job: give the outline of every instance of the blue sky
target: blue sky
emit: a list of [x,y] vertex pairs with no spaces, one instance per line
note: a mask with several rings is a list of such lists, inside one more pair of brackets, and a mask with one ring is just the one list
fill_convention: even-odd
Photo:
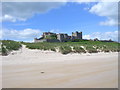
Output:
[[[104,39],[108,39],[117,40],[118,37],[117,36],[118,31],[117,25],[117,21],[116,16],[117,18],[117,12],[115,12],[117,8],[116,5],[118,3],[105,2],[101,3],[101,2],[79,3],[75,2],[65,2],[67,3],[59,2],[48,2],[43,3],[39,2],[35,3],[31,2],[33,3],[26,2],[28,3],[23,2],[23,3],[18,2],[16,3],[4,3],[2,4],[3,10],[3,22],[2,26],[3,30],[3,39],[9,39],[21,41],[31,41],[34,39],[32,38],[38,37],[43,33],[41,32],[45,32],[49,31],[59,33],[67,33],[71,36],[71,32],[80,31],[84,32],[83,33],[83,38],[86,39],[91,39],[95,38]],[[109,7],[113,10],[109,11],[108,12]]]

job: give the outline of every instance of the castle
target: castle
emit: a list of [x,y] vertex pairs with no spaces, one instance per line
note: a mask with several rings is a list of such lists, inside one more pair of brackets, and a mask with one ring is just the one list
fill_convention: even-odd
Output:
[[82,32],[75,31],[77,32],[72,32],[72,36],[67,35],[69,34],[60,33],[58,34],[50,32],[44,32],[41,38],[34,38],[34,42],[66,42],[71,40],[80,39],[81,41],[82,37]]

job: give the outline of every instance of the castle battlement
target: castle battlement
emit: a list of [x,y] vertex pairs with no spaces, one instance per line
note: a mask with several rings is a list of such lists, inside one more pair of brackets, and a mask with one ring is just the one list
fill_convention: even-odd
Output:
[[[72,32],[72,36],[67,35],[69,34],[64,33],[60,33],[58,34],[50,32],[44,32],[42,36],[42,37],[37,39],[36,37],[34,40],[34,42],[65,42],[76,39],[82,39],[82,32],[75,31],[77,32]],[[52,38],[49,38],[50,37]]]

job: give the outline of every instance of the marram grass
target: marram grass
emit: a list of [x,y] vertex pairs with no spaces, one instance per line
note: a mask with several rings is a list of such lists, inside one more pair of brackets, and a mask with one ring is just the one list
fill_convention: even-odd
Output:
[[[119,52],[120,50],[120,43],[114,42],[109,42],[93,41],[88,41],[88,40],[86,41],[82,40],[84,41],[74,42],[58,42],[50,43],[46,42],[34,43],[30,43],[20,42],[9,40],[1,40],[1,46],[0,51],[2,55],[7,55],[13,50],[17,50],[22,47],[22,44],[26,45],[26,48],[32,49],[45,50],[56,51],[54,52],[58,51],[62,53],[62,54],[75,53],[86,53],[86,52],[90,53],[105,52]],[[55,49],[57,48],[58,50]]]
[[86,53],[86,52],[90,53],[105,52],[119,52],[120,50],[119,45],[120,47],[120,43],[114,42],[109,42],[93,41],[82,41],[80,42],[61,42],[57,43],[59,42],[54,43],[56,42],[52,43],[45,42],[35,43],[23,43],[25,44],[27,48],[32,49],[48,50],[56,51],[56,47],[59,48],[59,52],[63,53],[61,54],[76,53]]

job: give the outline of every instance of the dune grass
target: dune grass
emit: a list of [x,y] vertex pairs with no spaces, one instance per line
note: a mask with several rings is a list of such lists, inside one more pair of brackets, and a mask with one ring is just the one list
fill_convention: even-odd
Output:
[[[114,42],[109,42],[93,41],[81,41],[79,42],[56,42],[52,43],[48,42],[32,43],[23,43],[25,44],[27,48],[32,49],[48,50],[56,51],[56,47],[59,48],[59,52],[61,52],[63,54],[67,54],[72,52],[77,53],[86,53],[86,52],[90,53],[105,52],[119,52],[120,50],[119,45],[120,47],[120,43]],[[72,47],[74,48],[71,48]]]
[[73,52],[78,53],[86,53],[86,52],[82,47],[78,46],[74,46],[73,48]]
[[[57,52],[58,51],[62,53],[62,54],[75,53],[86,53],[86,52],[90,53],[105,52],[119,52],[120,50],[120,43],[114,42],[109,42],[93,41],[84,40],[77,42],[53,42],[55,43],[46,42],[32,43],[18,42],[10,40],[2,40],[0,41],[1,45],[0,52],[2,55],[7,55],[13,50],[17,50],[22,47],[22,44],[26,45],[27,48],[32,49],[47,50],[53,51]],[[55,49],[57,48],[58,50]]]
[[60,48],[59,48],[61,53],[63,54],[67,54],[71,52],[72,52],[71,47],[69,46],[60,46]]
[[2,55],[7,55],[13,50],[17,50],[21,47],[23,46],[18,42],[10,40],[2,40],[0,41],[1,45],[0,52]]

